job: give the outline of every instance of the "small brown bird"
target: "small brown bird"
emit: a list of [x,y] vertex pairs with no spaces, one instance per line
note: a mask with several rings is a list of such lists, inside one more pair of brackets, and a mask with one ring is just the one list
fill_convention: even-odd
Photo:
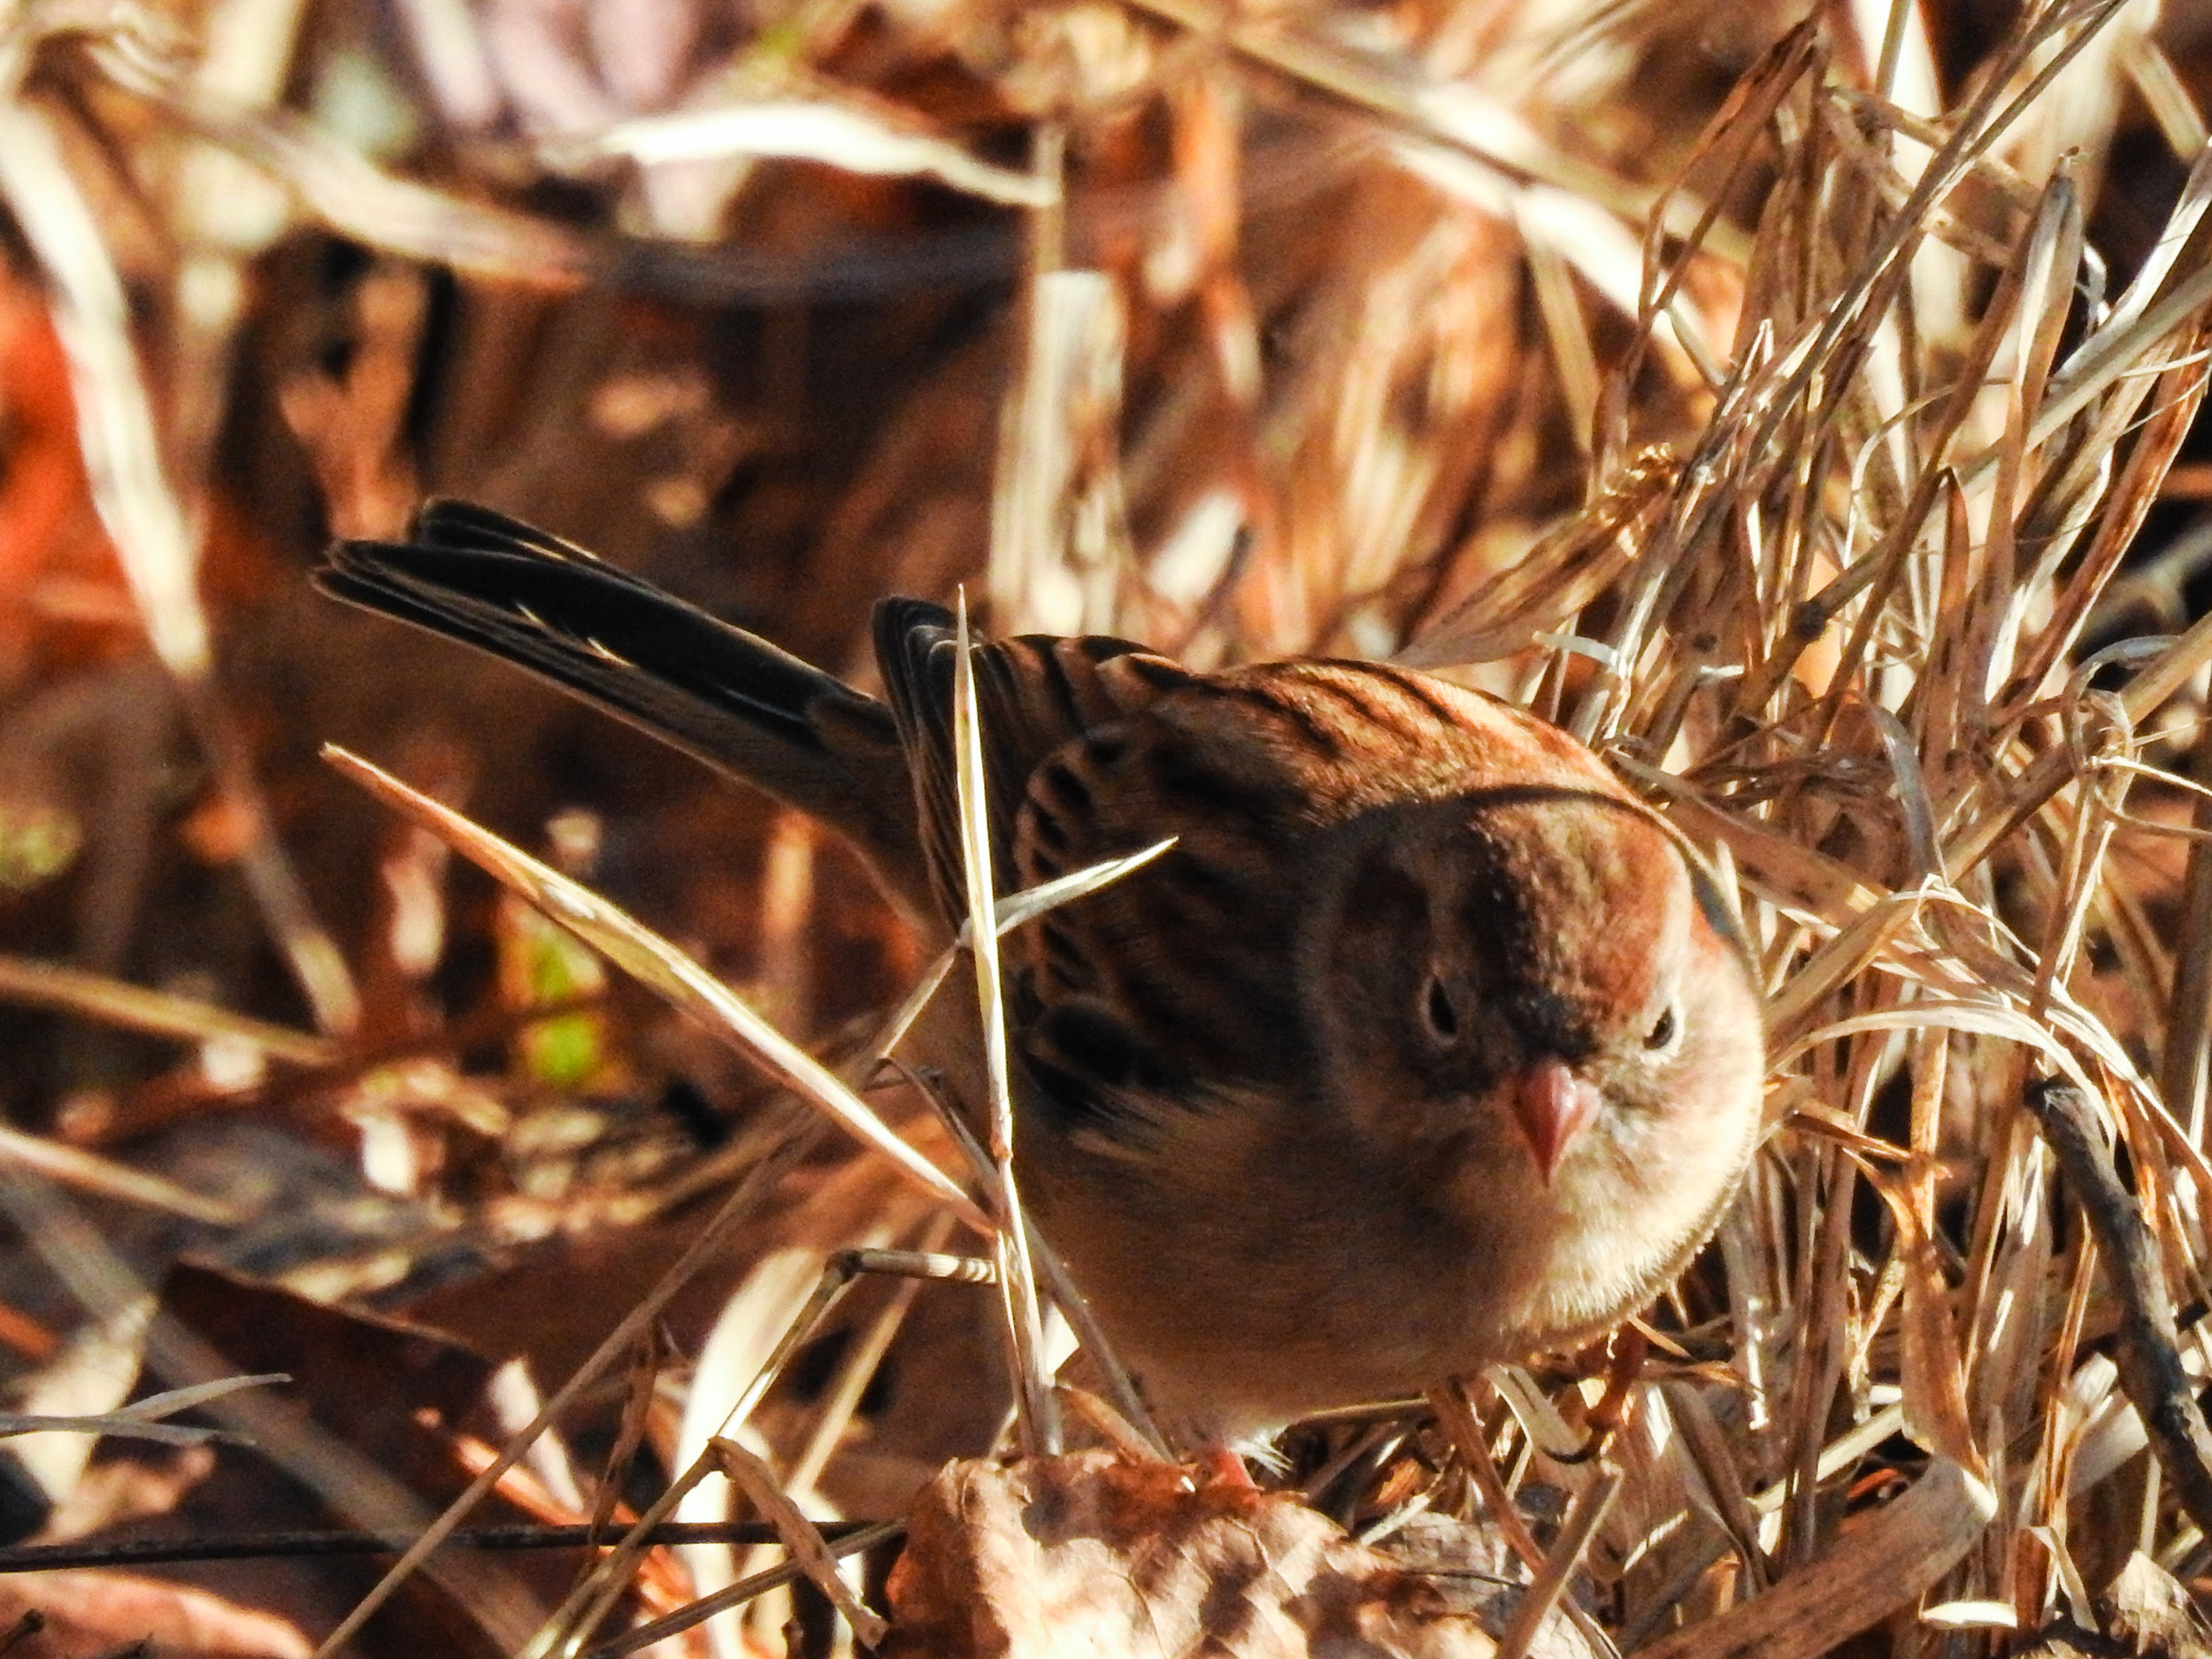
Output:
[[[1302,658],[1201,674],[1119,639],[1028,636],[980,646],[975,660],[998,879],[1010,891],[1174,837],[1171,850],[1117,884],[1054,910],[1009,938],[1009,1011],[1017,1040],[1017,1171],[1037,1220],[1158,1406],[1185,1431],[1222,1440],[1596,1335],[1649,1302],[1710,1234],[1746,1170],[1759,1124],[1764,1046],[1747,949],[1712,879],[1682,840],[1570,736],[1496,700],[1392,665]],[[965,912],[956,817],[950,705],[956,643],[947,612],[911,599],[879,603],[873,634],[888,705],[532,527],[465,503],[431,503],[404,543],[340,542],[318,580],[326,592],[513,660],[831,826],[867,857],[893,901],[941,942]]]

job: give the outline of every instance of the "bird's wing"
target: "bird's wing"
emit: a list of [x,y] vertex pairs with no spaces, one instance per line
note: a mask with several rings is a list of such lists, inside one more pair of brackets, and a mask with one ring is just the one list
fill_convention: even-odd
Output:
[[346,541],[334,544],[315,582],[325,593],[502,657],[826,824],[855,845],[910,915],[927,917],[932,901],[897,725],[887,708],[803,661],[536,528],[479,505],[434,500],[419,512],[405,541]]
[[[1133,642],[1108,636],[1021,635],[978,646],[974,664],[995,888],[1002,894],[1018,886],[1014,830],[1031,777],[1041,762],[1070,741],[1129,718],[1166,689],[1189,680],[1190,672]],[[911,766],[921,838],[944,914],[956,918],[966,915],[952,717],[956,642],[954,618],[944,608],[915,599],[879,600],[873,618],[878,664]]]

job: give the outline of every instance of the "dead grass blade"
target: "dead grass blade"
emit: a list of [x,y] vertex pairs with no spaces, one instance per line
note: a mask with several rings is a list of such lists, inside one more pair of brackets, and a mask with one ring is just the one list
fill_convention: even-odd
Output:
[[0,999],[52,1010],[134,1030],[200,1044],[224,1042],[243,1045],[272,1059],[298,1067],[322,1067],[338,1063],[342,1050],[329,1040],[240,1015],[206,1002],[150,989],[61,964],[0,956]]
[[1024,1450],[1032,1455],[1059,1450],[1056,1407],[1043,1365],[1043,1335],[1029,1245],[1014,1172],[1012,1087],[995,917],[989,807],[964,595],[958,604],[953,715],[963,856],[969,909],[968,926],[983,1029],[988,1121],[986,1148],[995,1177],[994,1240],[1016,1398],[1022,1402],[1019,1423]]
[[819,1531],[793,1504],[768,1466],[755,1454],[735,1441],[718,1438],[712,1446],[722,1468],[744,1493],[749,1502],[773,1525],[795,1563],[839,1611],[864,1647],[879,1647],[889,1628],[887,1622],[864,1605],[845,1583]]
[[1909,1604],[1941,1578],[1971,1548],[1996,1509],[1995,1492],[1958,1465],[1938,1460],[1924,1471],[1910,1489],[1757,1598],[1717,1617],[1638,1649],[1647,1659],[1813,1659],[1831,1650],[1839,1637],[1876,1622],[1891,1611]]
[[0,29],[0,191],[51,288],[54,324],[68,356],[79,440],[93,502],[120,559],[146,636],[180,689],[208,757],[244,827],[241,863],[266,925],[325,1031],[349,1032],[359,1019],[359,999],[343,957],[315,915],[269,821],[236,732],[215,690],[207,620],[197,586],[198,540],[164,465],[153,408],[131,339],[129,307],[119,273],[89,205],[72,176],[49,111],[21,96],[36,40],[34,32],[19,25]]
[[918,1188],[983,1233],[991,1224],[956,1186],[884,1125],[875,1113],[834,1075],[760,1018],[695,961],[603,899],[357,757],[334,747],[324,751],[331,764],[490,873],[687,1014],[729,1041],[833,1123],[895,1164]]

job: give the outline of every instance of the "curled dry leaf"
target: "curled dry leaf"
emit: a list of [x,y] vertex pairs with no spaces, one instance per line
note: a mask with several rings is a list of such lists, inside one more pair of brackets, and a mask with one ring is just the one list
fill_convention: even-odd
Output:
[[2088,1630],[2070,1620],[2058,1620],[2038,1633],[2034,1644],[2018,1649],[2019,1659],[2206,1659],[2212,1650],[2205,1620],[2183,1585],[2147,1556],[2138,1551],[2131,1555],[2107,1592],[2097,1598],[2096,1610],[2110,1634]]
[[2172,1659],[2200,1659],[2212,1653],[2212,1631],[2186,1588],[2173,1576],[2140,1551],[2131,1554],[2099,1604],[2111,1632],[2137,1654],[2170,1655]]
[[[1052,1658],[1102,1653],[1207,1653],[1225,1659],[1339,1651],[1432,1659],[1489,1659],[1498,1649],[1484,1622],[1446,1586],[1471,1581],[1453,1571],[1414,1572],[1292,1498],[1223,1483],[1195,1483],[1187,1468],[1126,1462],[1108,1452],[1087,1452],[1000,1465],[975,1459],[948,1464],[910,1512],[908,1545],[888,1583],[893,1631],[881,1652],[889,1659]],[[1587,1646],[1554,1614],[1527,1652],[1556,1659],[1582,1659]],[[1475,1564],[1494,1571],[1494,1553]]]

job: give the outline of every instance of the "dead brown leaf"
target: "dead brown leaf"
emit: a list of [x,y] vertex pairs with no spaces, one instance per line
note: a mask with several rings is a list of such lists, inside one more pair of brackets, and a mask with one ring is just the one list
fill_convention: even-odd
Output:
[[107,1651],[124,1642],[166,1659],[305,1659],[312,1646],[292,1621],[244,1608],[202,1589],[98,1571],[15,1575],[0,1587],[0,1640],[21,1628],[33,1612],[44,1623],[6,1647],[12,1659],[73,1659],[79,1654]]
[[881,1652],[889,1659],[964,1659],[967,1655],[1031,1659],[1104,1653],[1220,1655],[1224,1659],[1340,1651],[1418,1659],[1488,1659],[1497,1647],[1479,1620],[1443,1588],[1448,1578],[1411,1572],[1291,1497],[1200,1479],[1185,1467],[1127,1462],[1110,1453],[1087,1452],[1002,1466],[976,1459],[948,1464],[910,1513],[908,1546],[888,1584],[894,1629]]

